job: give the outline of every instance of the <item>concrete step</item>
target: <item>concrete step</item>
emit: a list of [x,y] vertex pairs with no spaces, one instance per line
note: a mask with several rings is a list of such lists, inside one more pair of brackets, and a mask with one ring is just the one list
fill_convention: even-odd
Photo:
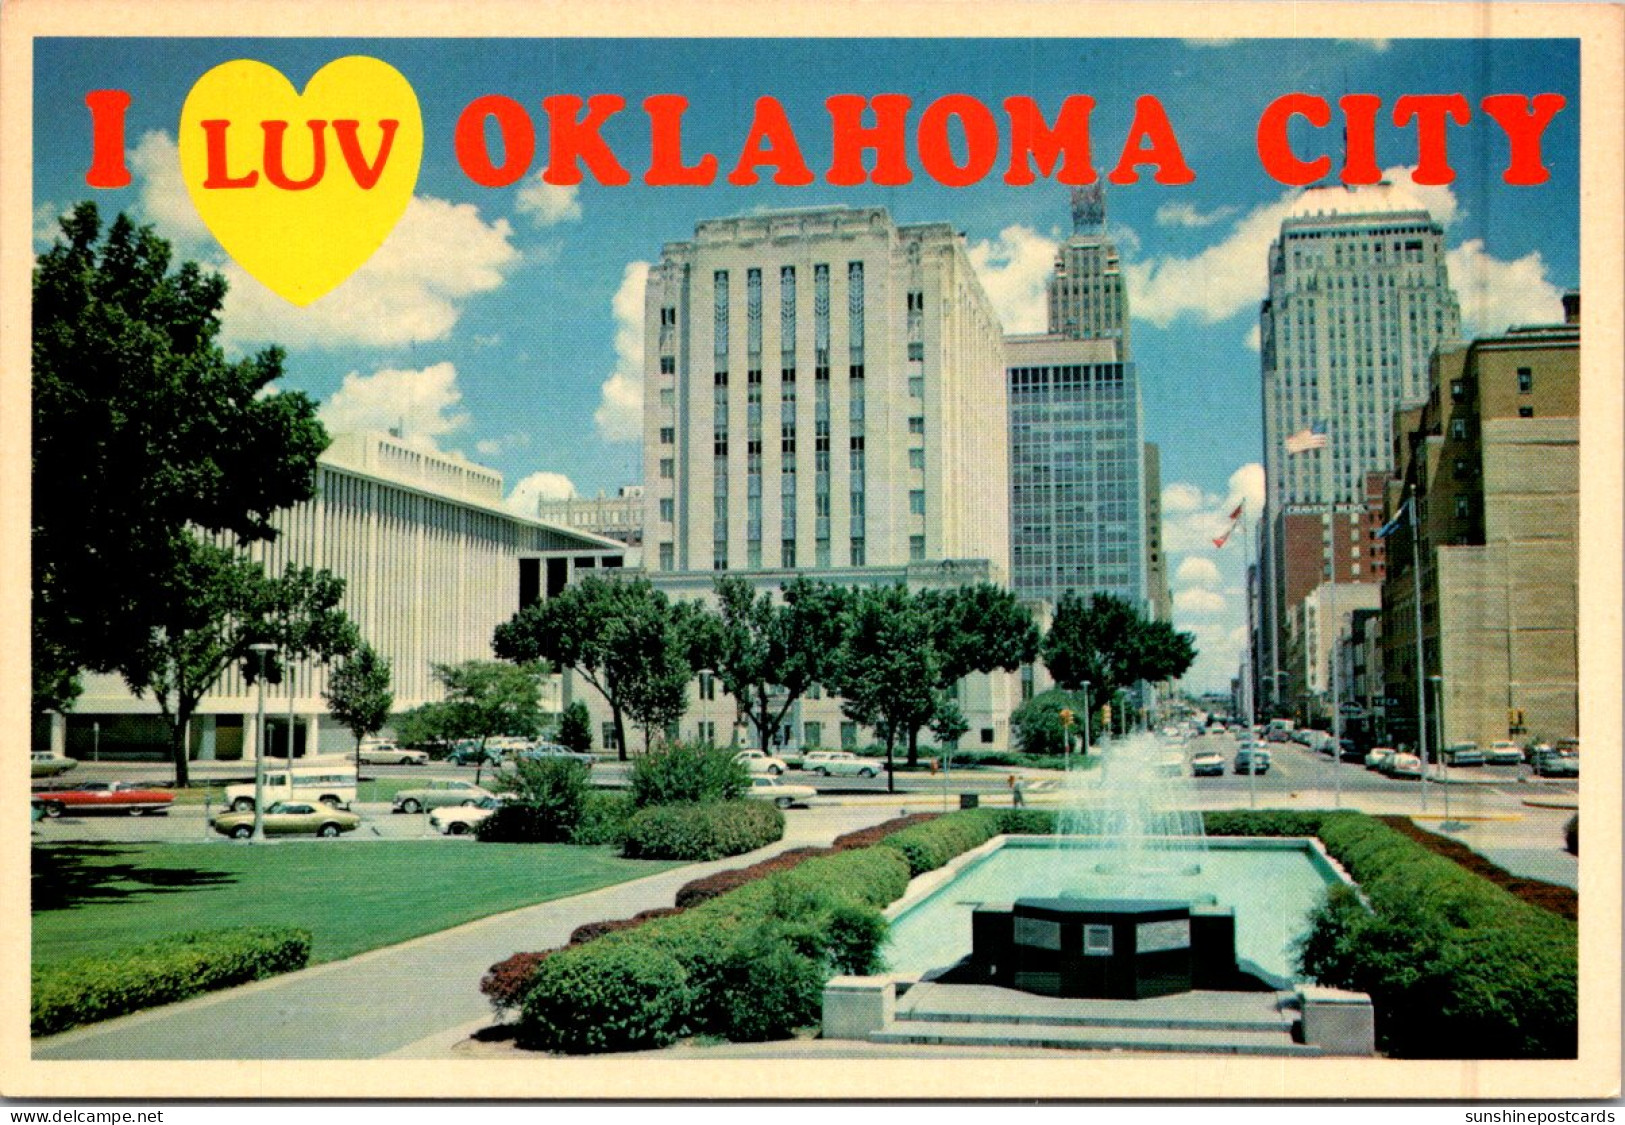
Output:
[[994,1024],[1041,1027],[1112,1028],[1290,1035],[1300,1014],[1287,1004],[1295,999],[1292,993],[1198,991],[1142,1000],[1090,1000],[1041,996],[990,985],[924,983],[913,986],[896,1004],[895,1021],[946,1024]]
[[1320,1056],[1319,1049],[1294,1042],[1285,1031],[1184,1030],[1146,1027],[1093,1027],[981,1022],[907,1020],[896,1022],[870,1036],[871,1042],[986,1047],[1040,1047],[1085,1050],[1272,1056]]

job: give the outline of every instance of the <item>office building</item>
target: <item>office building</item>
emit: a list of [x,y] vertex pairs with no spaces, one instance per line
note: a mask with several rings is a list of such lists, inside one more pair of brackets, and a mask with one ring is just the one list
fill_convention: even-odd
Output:
[[[1261,308],[1261,360],[1267,496],[1262,541],[1264,627],[1260,629],[1265,701],[1283,701],[1286,635],[1298,609],[1317,587],[1329,581],[1342,587],[1379,581],[1369,549],[1375,499],[1367,493],[1367,473],[1389,468],[1394,408],[1426,395],[1428,363],[1436,348],[1459,337],[1460,309],[1447,275],[1443,229],[1413,197],[1394,184],[1314,187],[1302,193],[1269,249],[1269,293]],[[1303,434],[1322,447],[1289,455],[1286,440]]]
[[[630,547],[640,547],[642,543],[645,502],[643,487],[635,486],[622,486],[613,497],[601,493],[592,498],[574,497],[560,500],[540,499],[537,503],[536,517],[542,521],[585,533],[613,539]],[[636,565],[636,559],[628,558],[628,565]]]

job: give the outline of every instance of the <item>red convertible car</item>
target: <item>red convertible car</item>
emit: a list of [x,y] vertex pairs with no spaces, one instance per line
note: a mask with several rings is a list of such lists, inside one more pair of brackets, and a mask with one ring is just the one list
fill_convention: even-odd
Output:
[[72,789],[37,792],[33,797],[40,802],[45,817],[54,818],[69,812],[78,813],[105,811],[135,816],[155,812],[167,812],[174,799],[173,793],[125,782],[89,782]]

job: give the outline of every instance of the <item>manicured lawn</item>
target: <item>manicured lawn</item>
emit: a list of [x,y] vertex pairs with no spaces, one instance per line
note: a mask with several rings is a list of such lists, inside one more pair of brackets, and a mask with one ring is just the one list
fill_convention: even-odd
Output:
[[290,841],[255,847],[223,842],[206,844],[68,844],[33,849],[33,961],[41,964],[89,953],[107,952],[182,931],[261,924],[308,927],[314,937],[312,963],[335,960],[515,908],[588,891],[663,871],[674,863],[622,860],[611,847],[450,843],[437,840],[352,841]]

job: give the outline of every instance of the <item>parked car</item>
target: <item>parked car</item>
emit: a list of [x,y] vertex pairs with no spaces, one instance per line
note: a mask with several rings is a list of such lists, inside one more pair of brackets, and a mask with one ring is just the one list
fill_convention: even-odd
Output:
[[772,801],[778,808],[786,809],[798,802],[803,802],[817,795],[817,791],[810,786],[783,783],[772,777],[764,776],[756,776],[751,779],[751,784],[745,793],[746,797]]
[[460,743],[454,747],[447,756],[447,761],[457,765],[473,765],[483,761],[487,764],[499,764],[506,758],[506,752],[501,746],[487,746],[482,748],[478,742]]
[[1383,771],[1388,762],[1398,753],[1397,749],[1386,747],[1375,747],[1365,755],[1364,762],[1365,768]]
[[1483,753],[1484,763],[1488,765],[1521,765],[1524,761],[1524,751],[1517,743],[1510,741],[1498,741],[1491,744]]
[[1195,754],[1190,760],[1190,768],[1192,776],[1223,776],[1225,768],[1224,758],[1219,752],[1208,751]]
[[513,757],[520,759],[540,761],[561,759],[575,761],[590,770],[596,762],[596,756],[590,753],[573,751],[561,745],[546,743],[542,743],[535,746],[518,751]]
[[1533,774],[1543,777],[1579,778],[1579,756],[1555,749],[1539,749],[1534,754],[1531,764]]
[[370,744],[363,742],[358,751],[360,761],[371,764],[426,765],[430,756],[424,751],[405,749],[388,742],[382,742]]
[[1422,774],[1422,765],[1421,760],[1417,755],[1409,753],[1396,753],[1389,761],[1384,771],[1388,776],[1396,778],[1420,778]]
[[803,770],[825,776],[847,776],[876,777],[885,770],[885,763],[875,759],[861,758],[851,752],[841,751],[821,751],[805,754],[802,766]]
[[456,805],[476,805],[480,800],[495,796],[490,791],[466,781],[456,780],[432,780],[422,786],[398,792],[392,801],[392,812],[415,813],[430,809]]
[[1485,762],[1485,758],[1475,742],[1464,742],[1445,747],[1442,753],[1442,760],[1446,765],[1459,767],[1476,766],[1482,766]]
[[60,817],[66,813],[111,812],[137,816],[149,813],[166,813],[175,799],[172,792],[126,782],[87,782],[73,789],[46,791],[34,795],[42,804],[43,814],[47,817]]
[[[746,766],[752,774],[764,774],[775,777],[782,775],[788,769],[788,765],[784,760],[767,754],[761,750],[745,750],[735,755],[735,761]],[[804,759],[802,768],[806,768]]]
[[486,798],[482,798],[474,804],[440,807],[431,812],[428,819],[429,827],[445,835],[464,835],[472,833],[474,829],[505,802],[501,794]]
[[1263,775],[1268,773],[1272,764],[1272,752],[1254,745],[1247,745],[1237,751],[1233,759],[1232,768],[1234,773],[1246,775]]
[[[265,801],[315,801],[347,809],[356,799],[357,774],[355,766],[349,758],[327,760],[299,759],[290,767],[285,761],[274,763],[268,758],[263,779]],[[255,803],[255,785],[251,782],[228,785],[225,790],[226,802],[233,811],[251,811]]]
[[[267,806],[263,815],[264,832],[268,835],[288,835],[311,834],[321,837],[334,837],[357,828],[362,818],[358,814],[318,802],[280,801]],[[252,837],[254,825],[254,812],[226,812],[213,820],[214,830],[232,838],[245,839]]]
[[54,777],[76,768],[78,764],[74,759],[48,751],[32,751],[31,756],[31,778]]

